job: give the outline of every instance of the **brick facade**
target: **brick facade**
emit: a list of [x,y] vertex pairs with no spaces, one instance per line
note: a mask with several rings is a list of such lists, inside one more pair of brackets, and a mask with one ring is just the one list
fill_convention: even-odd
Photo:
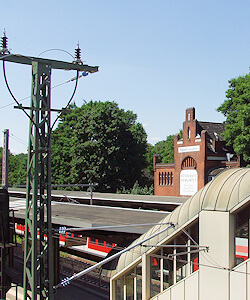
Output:
[[221,134],[224,130],[224,123],[201,122],[195,119],[195,107],[186,109],[186,117],[183,123],[183,137],[181,138],[175,134],[174,143],[174,164],[166,164],[160,163],[159,155],[155,154],[153,159],[154,173],[154,194],[164,196],[191,196],[205,185],[209,181],[215,177],[218,173],[229,167],[240,167],[244,164],[241,158],[236,156],[232,148],[226,145]]

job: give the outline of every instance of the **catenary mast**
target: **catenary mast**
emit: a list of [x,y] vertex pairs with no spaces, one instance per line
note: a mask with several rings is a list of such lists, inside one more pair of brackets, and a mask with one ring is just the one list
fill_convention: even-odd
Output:
[[[24,269],[24,298],[38,299],[36,298],[54,300],[53,291],[54,280],[53,267],[53,248],[52,233],[51,210],[51,156],[50,139],[52,130],[51,125],[51,73],[52,69],[72,70],[77,70],[77,80],[80,71],[84,72],[93,73],[98,71],[98,67],[94,67],[83,64],[80,58],[80,53],[79,42],[77,46],[75,59],[72,63],[68,62],[12,54],[8,51],[6,34],[4,30],[0,52],[0,58],[3,62],[4,74],[6,84],[12,96],[18,105],[17,108],[22,109],[30,119],[29,136],[29,142],[27,168],[26,197],[25,238]],[[22,64],[32,65],[32,77],[31,100],[30,107],[24,107],[18,103],[11,92],[6,79],[5,70],[5,61]],[[25,111],[30,110],[29,115]],[[39,233],[39,240],[37,237]]]

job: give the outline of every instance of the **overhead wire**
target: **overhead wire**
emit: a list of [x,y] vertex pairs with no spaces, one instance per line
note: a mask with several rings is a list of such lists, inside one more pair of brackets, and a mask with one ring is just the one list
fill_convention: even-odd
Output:
[[[78,83],[79,76],[79,72],[77,69],[76,81],[74,89],[70,99],[69,100],[65,107],[66,110],[67,108],[70,104],[72,101],[76,91]],[[62,110],[58,115],[54,122],[53,123],[50,130],[50,135],[51,133],[53,128],[56,123],[61,116],[63,112]]]
[[[79,76],[79,70],[77,70],[77,73],[76,78],[73,79],[76,80],[75,86],[72,94],[69,100],[64,109],[66,109],[70,104],[73,99],[74,96],[77,88]],[[36,57],[38,57],[43,54],[47,52],[54,51],[60,51],[68,54],[74,59],[73,55],[67,51],[59,48],[51,48],[53,49],[49,49],[42,52]],[[51,133],[52,131],[54,126],[58,120],[61,116],[63,112],[63,109],[58,115],[57,117],[53,123],[49,131],[48,140],[50,143],[50,139]],[[71,78],[68,82],[73,81]],[[56,86],[60,86],[60,83],[59,85]]]
[[[76,77],[74,77],[70,79],[56,85],[50,88],[53,89],[59,87],[67,83],[71,83],[69,82],[76,80]],[[0,107],[0,109],[2,109],[10,106],[14,104],[16,102],[11,102],[13,103],[10,103]],[[31,97],[32,96],[28,96],[24,98],[21,98],[19,101],[19,103],[27,99],[30,99]],[[81,76],[80,74],[79,79]]]
[[53,49],[48,49],[40,53],[39,53],[37,57],[41,57],[39,56],[47,52],[54,51],[60,51],[66,53],[72,57],[74,59],[73,55],[69,52],[63,49],[57,48],[51,48]]
[[10,133],[9,132],[9,136],[19,142],[25,145],[26,146],[28,146],[26,142],[15,136],[14,134]]
[[[33,124],[35,127],[38,133],[39,138],[41,138],[40,136],[39,129],[37,125],[31,117],[25,110],[20,103],[16,98],[12,92],[8,83],[5,67],[5,60],[3,60],[3,73],[6,86],[11,96],[15,102],[18,106],[25,114]],[[77,73],[76,78],[66,81],[65,83],[69,82],[75,80],[75,86],[72,94],[70,98],[65,107],[65,109],[69,106],[73,99],[76,92],[77,87],[78,83],[79,75],[79,70],[77,70]],[[48,134],[48,146],[49,148],[51,135],[53,128],[60,117],[62,116],[63,110],[58,114],[58,115],[50,128]],[[53,50],[60,50],[68,53],[68,52],[61,49],[50,49]],[[45,52],[50,51],[48,50],[38,54],[40,55]],[[56,86],[57,87],[63,84],[65,84],[63,83]],[[28,98],[23,98],[26,99],[31,97],[26,97]],[[69,54],[72,56],[70,53]]]
[[25,108],[22,108],[20,104],[13,94],[9,86],[8,81],[6,76],[5,65],[5,60],[3,60],[3,73],[6,86],[11,96],[17,105],[20,106],[24,113],[30,120],[33,123],[39,133],[39,130],[37,126],[30,116],[24,109]]

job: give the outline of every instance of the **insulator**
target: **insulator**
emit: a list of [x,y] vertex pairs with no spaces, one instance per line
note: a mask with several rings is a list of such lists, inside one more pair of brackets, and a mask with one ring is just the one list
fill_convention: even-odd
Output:
[[7,40],[8,40],[6,36],[3,36],[2,39],[2,48],[8,49],[7,48]]
[[1,52],[4,53],[9,53],[8,48],[8,38],[6,36],[6,32],[4,29],[3,36],[1,38]]
[[75,60],[74,61],[78,63],[82,63],[81,58],[81,50],[79,46],[79,41],[75,50]]

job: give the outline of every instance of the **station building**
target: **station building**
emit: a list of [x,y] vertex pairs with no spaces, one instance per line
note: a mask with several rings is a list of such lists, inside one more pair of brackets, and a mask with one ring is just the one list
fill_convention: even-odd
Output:
[[183,138],[175,134],[174,141],[174,164],[168,164],[160,163],[159,155],[155,154],[153,159],[154,173],[154,194],[160,196],[191,196],[194,194],[223,170],[227,168],[243,167],[244,163],[240,156],[236,156],[232,148],[227,146],[222,136],[224,129],[224,123],[203,122],[199,121],[195,118],[195,107],[186,109],[186,117],[183,126]]
[[157,225],[153,227],[131,244],[130,250],[122,254],[112,275],[110,285],[110,300],[147,300],[151,299],[158,300],[218,300],[225,299],[236,300],[243,299],[250,300],[250,260],[249,256],[250,212],[250,168],[232,168],[224,171],[206,185],[170,214]]

